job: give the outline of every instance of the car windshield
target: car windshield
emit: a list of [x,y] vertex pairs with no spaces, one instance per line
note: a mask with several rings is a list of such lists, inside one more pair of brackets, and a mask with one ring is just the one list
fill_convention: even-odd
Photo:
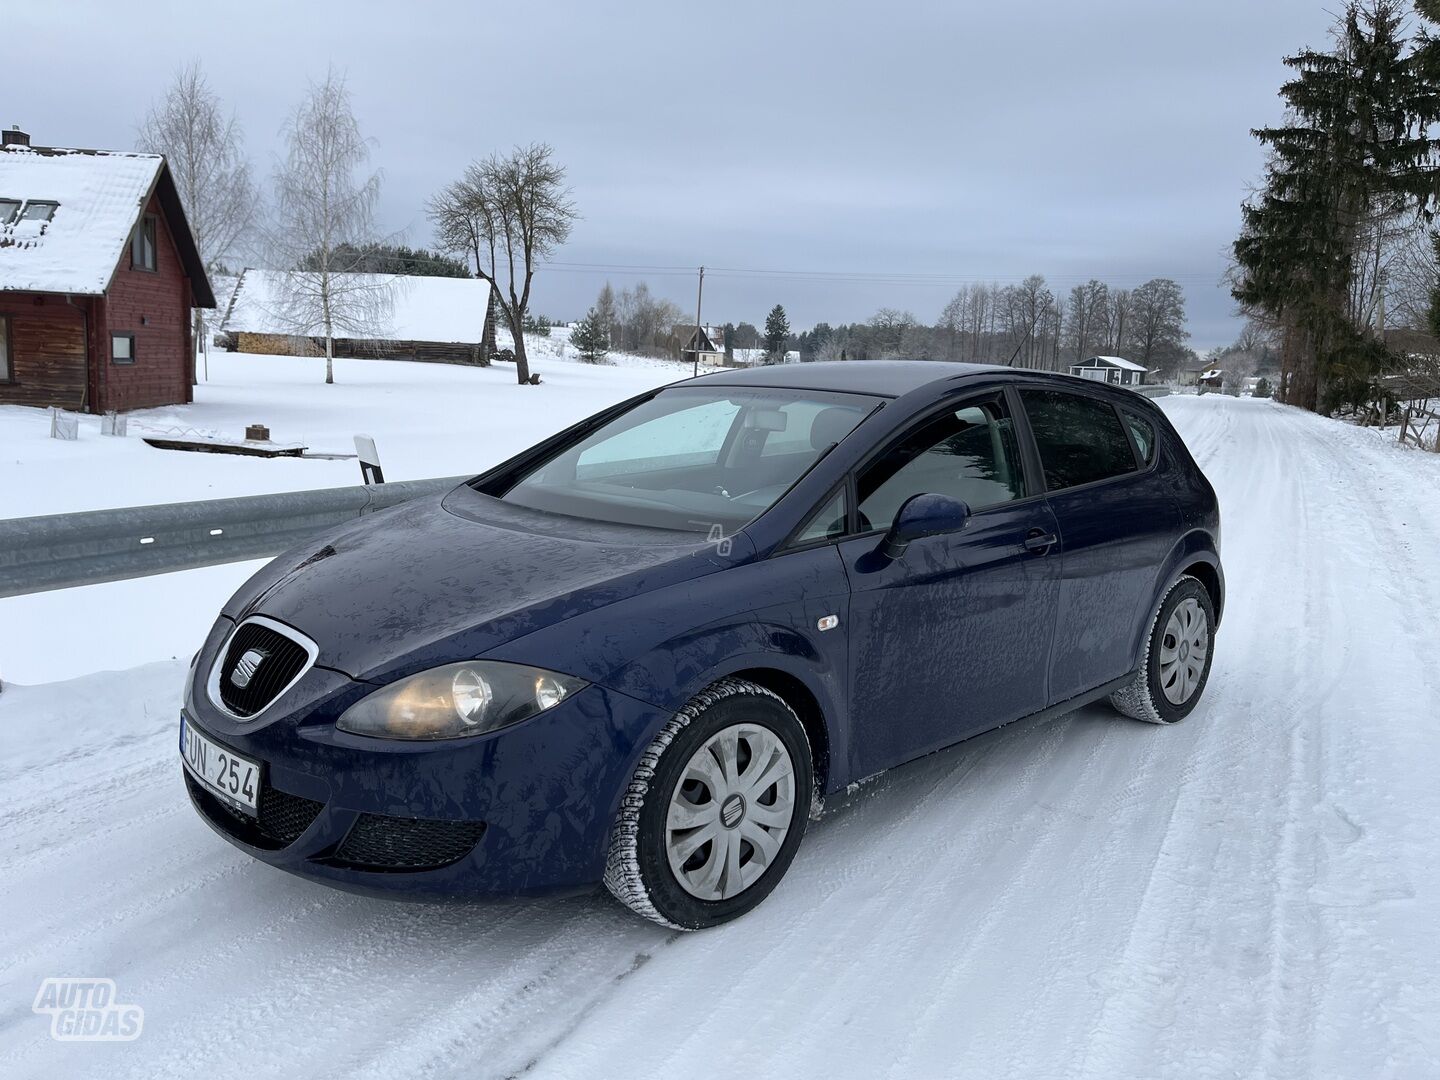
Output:
[[522,476],[501,496],[505,501],[538,510],[603,521],[717,535],[729,534],[770,507],[822,454],[845,437],[878,402],[876,398],[851,394],[788,390],[690,386],[668,389],[618,416]]

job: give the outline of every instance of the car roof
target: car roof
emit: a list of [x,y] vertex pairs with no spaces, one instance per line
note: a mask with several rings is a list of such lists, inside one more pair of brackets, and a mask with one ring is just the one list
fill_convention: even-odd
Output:
[[973,375],[1022,374],[1020,370],[994,365],[915,360],[859,360],[780,364],[715,372],[689,381],[714,385],[836,391],[891,397],[898,397],[927,385]]

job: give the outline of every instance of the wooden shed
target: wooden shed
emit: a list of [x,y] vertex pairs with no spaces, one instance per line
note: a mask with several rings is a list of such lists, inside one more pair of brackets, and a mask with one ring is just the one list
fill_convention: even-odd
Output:
[[0,149],[0,404],[52,406],[95,413],[192,401],[195,371],[190,309],[215,307],[215,300],[170,172],[162,157],[148,154],[32,146],[25,132],[6,129]]

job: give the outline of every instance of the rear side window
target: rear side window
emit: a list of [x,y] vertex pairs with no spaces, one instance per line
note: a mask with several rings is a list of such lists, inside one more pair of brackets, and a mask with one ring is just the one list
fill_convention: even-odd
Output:
[[1153,425],[1147,420],[1128,412],[1122,412],[1123,416],[1142,462],[1147,466],[1154,461],[1156,441]]
[[1134,471],[1136,467],[1134,455],[1115,408],[1099,399],[1058,391],[1022,390],[1021,394],[1039,452],[1048,490],[1054,491],[1098,481]]

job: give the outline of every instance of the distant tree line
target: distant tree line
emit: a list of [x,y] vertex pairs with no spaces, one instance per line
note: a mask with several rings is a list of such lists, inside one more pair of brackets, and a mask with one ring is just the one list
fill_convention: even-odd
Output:
[[[346,262],[350,270],[357,272],[439,277],[466,278],[474,277],[467,265],[462,261],[439,252],[376,241],[359,244],[344,242],[335,246],[335,254]],[[300,260],[299,269],[314,270],[319,269],[320,255],[313,251]]]
[[1001,285],[979,283],[962,287],[941,311],[935,324],[922,323],[912,312],[883,307],[867,322],[833,326],[823,322],[796,338],[803,360],[874,359],[903,358],[1011,364],[1025,368],[1059,370],[1095,354],[1119,355],[1168,374],[1195,357],[1188,347],[1184,293],[1174,280],[1159,278],[1127,290],[1094,279],[1074,287],[1063,297],[1051,289],[1041,275],[1032,275],[1019,284]]
[[[1172,279],[1156,278],[1132,288],[1115,287],[1093,279],[1059,296],[1040,275],[1032,275],[1017,285],[973,284],[960,289],[930,325],[909,311],[882,306],[868,321],[834,325],[821,321],[809,330],[795,331],[783,306],[776,304],[766,316],[763,329],[747,321],[723,323],[722,334],[725,351],[762,349],[772,363],[797,350],[802,361],[893,359],[955,360],[1057,370],[1098,353],[1120,355],[1168,375],[1197,356],[1187,347],[1185,298],[1181,287]],[[593,307],[610,348],[658,356],[676,356],[693,327],[693,316],[671,301],[657,298],[644,282],[617,294],[607,282]]]

